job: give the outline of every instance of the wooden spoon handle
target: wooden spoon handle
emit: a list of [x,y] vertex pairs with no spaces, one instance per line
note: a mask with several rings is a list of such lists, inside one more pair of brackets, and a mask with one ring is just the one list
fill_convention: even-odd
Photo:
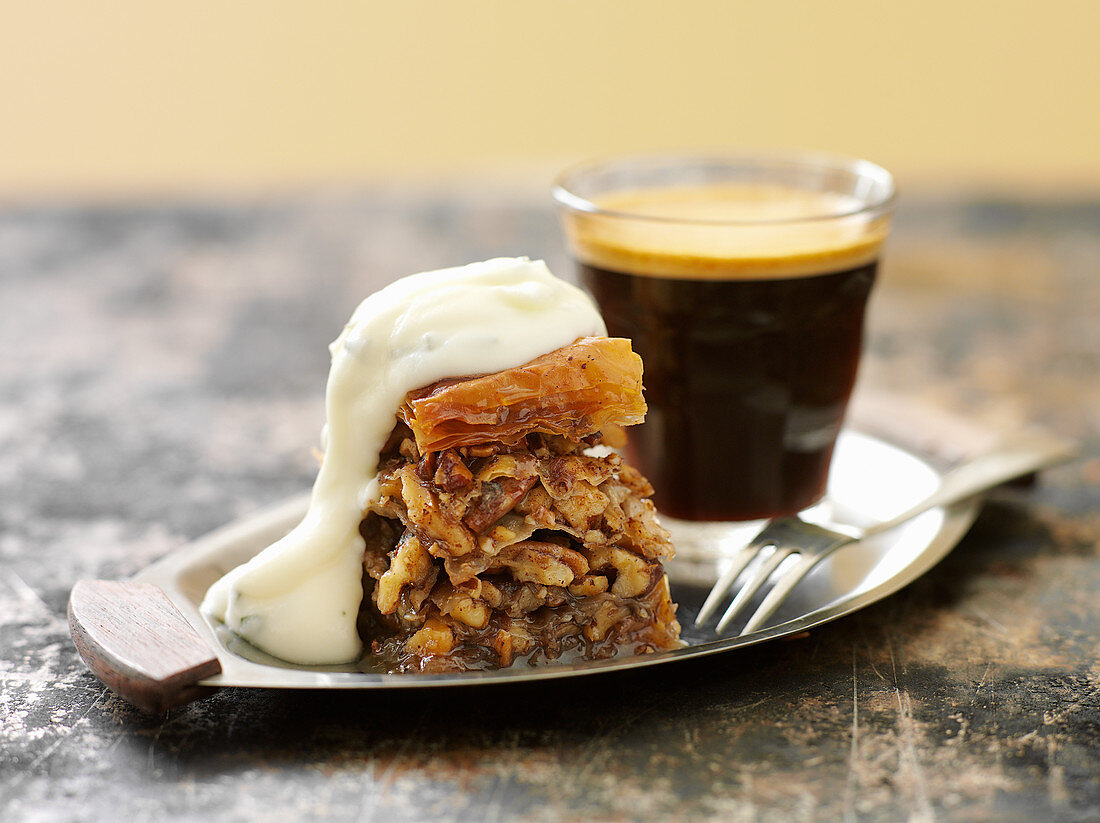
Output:
[[68,613],[71,636],[84,662],[101,681],[124,699],[142,708],[159,713],[212,693],[217,689],[197,685],[199,681],[220,673],[221,667],[215,654],[161,589],[155,585],[126,581],[81,580],[73,588],[69,600]]

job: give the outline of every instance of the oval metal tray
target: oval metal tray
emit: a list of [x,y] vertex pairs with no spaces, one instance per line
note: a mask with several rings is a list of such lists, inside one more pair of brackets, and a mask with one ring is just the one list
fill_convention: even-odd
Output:
[[[134,580],[159,585],[217,654],[223,672],[200,683],[220,687],[361,689],[460,686],[559,678],[668,663],[723,652],[800,633],[853,612],[894,593],[930,569],[952,549],[973,522],[981,503],[977,498],[951,507],[931,510],[888,533],[841,549],[802,580],[767,626],[751,634],[718,636],[711,630],[693,628],[694,617],[723,563],[723,547],[696,529],[674,522],[669,524],[681,555],[666,564],[682,628],[683,647],[674,651],[593,661],[555,662],[532,667],[519,664],[507,669],[446,674],[392,674],[359,670],[351,666],[314,667],[294,666],[266,655],[200,615],[198,607],[209,585],[286,533],[305,513],[308,497],[302,496],[219,530],[173,553],[136,575]],[[862,432],[842,431],[834,457],[826,502],[835,518],[856,524],[883,519],[902,511],[936,487],[941,472],[922,457]],[[723,529],[723,543],[737,542],[738,536]],[[742,526],[745,542],[752,536],[752,526]]]

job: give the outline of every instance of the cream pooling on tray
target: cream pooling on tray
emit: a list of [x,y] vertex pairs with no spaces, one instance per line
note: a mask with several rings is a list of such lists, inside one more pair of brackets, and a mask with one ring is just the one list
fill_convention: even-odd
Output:
[[326,393],[326,454],[314,484],[308,514],[289,534],[216,582],[207,593],[201,609],[256,646],[286,661],[303,664],[327,664],[354,661],[362,651],[355,624],[362,595],[363,540],[358,529],[366,505],[378,497],[377,458],[395,424],[395,416],[407,393],[445,378],[490,373],[518,366],[585,336],[606,336],[605,324],[591,300],[579,289],[554,277],[543,262],[519,258],[501,258],[465,266],[413,275],[397,281],[363,300],[331,348],[332,362]]

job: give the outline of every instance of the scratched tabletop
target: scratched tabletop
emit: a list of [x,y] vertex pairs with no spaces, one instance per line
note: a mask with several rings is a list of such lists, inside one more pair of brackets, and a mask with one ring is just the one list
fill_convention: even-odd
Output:
[[565,821],[577,820],[962,821],[1100,821],[1100,199],[1053,200],[967,194],[910,197],[901,207],[871,310],[861,388],[910,395],[989,427],[1037,424],[1081,442],[1080,459],[990,496],[970,533],[939,566],[897,595],[801,638],[665,667],[565,681],[450,691],[367,692],[228,690],[159,717],[117,699],[87,672],[69,640],[65,611],[69,590],[78,578],[123,578],[220,525],[307,489],[312,480],[330,343],[364,295],[401,274],[502,255],[545,257],[556,271],[569,272],[551,207],[540,192],[475,193],[456,186],[443,191],[387,188],[253,200],[7,205],[0,212],[0,821],[196,820]]

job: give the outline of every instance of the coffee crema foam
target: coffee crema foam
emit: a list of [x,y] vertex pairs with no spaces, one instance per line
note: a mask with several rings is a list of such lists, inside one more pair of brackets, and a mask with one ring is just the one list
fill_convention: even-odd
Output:
[[600,213],[569,211],[565,216],[566,229],[577,257],[584,263],[604,269],[640,275],[701,280],[763,279],[816,275],[853,269],[875,261],[888,229],[888,216],[858,214],[864,203],[853,197],[774,185],[714,184],[702,186],[669,187],[629,190],[592,199]]

